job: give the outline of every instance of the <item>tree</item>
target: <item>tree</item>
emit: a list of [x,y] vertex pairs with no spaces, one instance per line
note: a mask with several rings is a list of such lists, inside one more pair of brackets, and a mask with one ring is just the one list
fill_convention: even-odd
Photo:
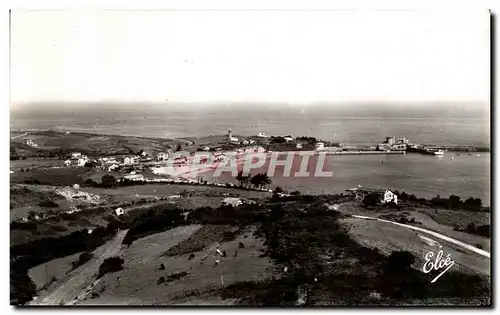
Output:
[[317,140],[316,138],[312,137],[303,136],[301,137],[297,137],[296,140],[303,141],[304,141],[311,144],[316,144]]
[[377,193],[371,193],[367,195],[366,195],[363,200],[363,205],[368,206],[377,206],[381,199],[380,195]]
[[283,137],[280,136],[276,137],[271,137],[270,142],[271,143],[285,143],[286,141],[287,140]]
[[181,144],[178,144],[176,148],[176,151],[181,151],[182,149],[182,148]]
[[398,273],[399,272],[411,269],[411,265],[415,262],[415,257],[411,252],[407,251],[395,251],[387,258],[386,265],[386,271]]
[[106,174],[107,175],[102,176],[101,180],[102,184],[106,187],[111,187],[116,185],[116,180],[114,176]]
[[468,210],[480,210],[482,206],[482,202],[481,199],[477,198],[469,197],[463,204],[463,208],[467,209]]
[[122,264],[125,263],[123,259],[119,257],[112,257],[105,259],[99,268],[98,278],[100,278],[106,274],[112,272],[116,272],[122,270],[123,268]]
[[271,180],[267,174],[268,173],[258,173],[250,179],[251,184],[258,188],[259,188],[266,185],[271,184],[272,181]]
[[460,197],[455,195],[451,195],[449,198],[449,202],[450,208],[456,209],[454,208],[460,208],[462,206],[462,202]]
[[10,273],[10,287],[11,305],[23,305],[28,302],[31,301],[34,296],[36,296],[36,286],[28,274],[28,269],[22,266],[18,266],[15,262],[11,264]]
[[79,267],[89,261],[93,258],[93,254],[88,252],[84,252],[79,256],[78,260],[72,262],[72,266],[74,270],[75,269]]
[[85,167],[95,167],[97,166],[97,162],[93,161],[87,161],[84,166]]
[[403,191],[400,196],[400,199],[403,201],[408,201],[409,197],[409,195],[405,192]]
[[246,176],[243,175],[243,171],[239,171],[237,176],[236,179],[240,184],[240,187],[246,187],[248,184],[250,178],[250,174]]
[[89,178],[85,180],[84,184],[90,186],[94,186],[96,183],[93,179]]

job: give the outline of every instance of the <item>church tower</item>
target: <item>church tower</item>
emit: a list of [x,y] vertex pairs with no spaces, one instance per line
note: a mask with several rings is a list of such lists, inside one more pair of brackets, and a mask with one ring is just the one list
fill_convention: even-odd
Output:
[[231,141],[232,137],[232,131],[230,127],[228,130],[228,141]]

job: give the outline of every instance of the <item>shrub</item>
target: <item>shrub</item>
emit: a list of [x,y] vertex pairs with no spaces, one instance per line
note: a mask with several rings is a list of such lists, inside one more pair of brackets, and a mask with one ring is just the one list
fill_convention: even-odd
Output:
[[43,200],[38,204],[38,205],[42,207],[46,207],[53,208],[59,207],[59,205],[51,200],[47,199]]
[[223,234],[223,242],[227,242],[231,241],[235,239],[238,233],[236,232],[238,231],[232,232],[234,231],[225,231]]
[[110,175],[105,175],[101,177],[101,182],[104,187],[115,187],[116,185],[116,180],[114,176]]
[[31,300],[36,294],[36,286],[28,274],[28,269],[22,266],[15,263],[12,265],[11,263],[10,274],[10,301],[11,305],[23,305]]
[[391,253],[391,254],[387,259],[385,267],[386,267],[386,271],[393,272],[398,272],[406,270],[411,269],[411,265],[415,262],[415,258],[413,254],[411,252],[407,251],[395,251]]
[[157,285],[161,284],[165,282],[165,278],[166,277],[162,276],[157,280]]
[[36,230],[38,226],[36,223],[32,222],[17,222],[15,221],[10,224],[11,230],[32,230],[30,231]]
[[78,260],[73,262],[72,263],[73,270],[79,267],[92,259],[93,255],[92,254],[88,252],[85,252],[80,255]]
[[86,181],[85,179],[84,185],[91,186],[95,186],[98,184],[95,181],[90,178],[89,177]]
[[112,257],[105,259],[99,268],[98,278],[100,278],[106,274],[108,273],[115,272],[122,270],[123,268],[122,264],[125,263],[123,259],[119,257]]
[[283,188],[282,188],[279,186],[277,186],[274,191],[274,192],[279,193],[283,193],[284,192]]
[[364,197],[363,202],[362,202],[364,206],[377,206],[380,201],[380,194],[376,193],[370,193]]

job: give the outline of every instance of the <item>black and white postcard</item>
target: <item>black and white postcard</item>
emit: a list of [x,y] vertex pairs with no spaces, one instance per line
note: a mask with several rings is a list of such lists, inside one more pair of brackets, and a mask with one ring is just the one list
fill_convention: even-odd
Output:
[[10,19],[10,304],[18,306],[223,306],[354,307],[491,306],[491,202],[490,82],[491,12],[486,10],[457,11],[255,10],[75,10],[11,10]]

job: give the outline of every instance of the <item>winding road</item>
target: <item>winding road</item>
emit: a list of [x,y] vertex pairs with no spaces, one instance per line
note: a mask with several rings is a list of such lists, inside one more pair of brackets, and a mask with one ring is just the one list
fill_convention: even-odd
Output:
[[396,222],[382,219],[364,216],[356,215],[352,215],[353,217],[363,219],[370,220],[374,220],[393,224],[424,233],[428,234],[440,239],[456,245],[462,248],[473,252],[489,259],[490,259],[490,253],[471,245],[464,243],[460,241],[433,231],[422,228]]
[[12,137],[11,136],[11,140],[21,137],[29,135],[27,134],[29,133],[25,133],[23,134]]

